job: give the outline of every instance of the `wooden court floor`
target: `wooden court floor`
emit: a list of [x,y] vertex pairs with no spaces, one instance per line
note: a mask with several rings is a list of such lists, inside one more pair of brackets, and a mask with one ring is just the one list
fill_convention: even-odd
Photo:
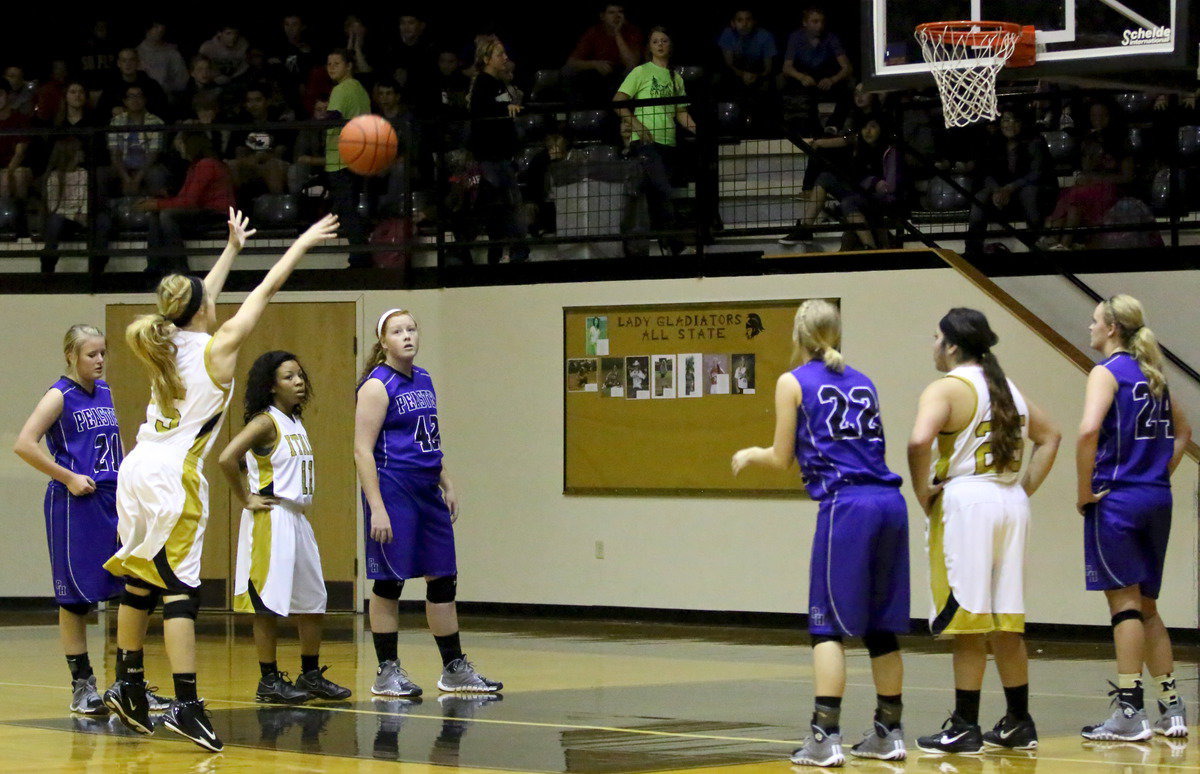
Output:
[[[802,633],[776,629],[463,617],[464,647],[485,675],[506,682],[503,696],[492,699],[439,698],[435,683],[441,667],[436,649],[417,616],[404,616],[399,648],[404,665],[427,692],[420,702],[371,701],[374,657],[361,615],[330,616],[323,661],[331,666],[328,676],[356,691],[347,703],[294,707],[265,706],[253,701],[258,671],[246,618],[210,613],[201,618],[199,683],[227,749],[212,756],[162,729],[151,738],[133,737],[114,721],[70,716],[69,684],[54,625],[43,615],[0,614],[0,772],[108,772],[160,774],[179,772],[405,772],[411,774],[502,771],[625,774],[722,770],[721,774],[783,774],[792,768],[786,757],[806,728],[811,694],[809,655]],[[1200,754],[1196,740],[1155,740],[1146,744],[1089,744],[1078,738],[1078,727],[1106,715],[1110,647],[1102,643],[1032,642],[1032,708],[1043,741],[1036,755],[990,753],[980,756],[928,756],[912,747],[914,737],[938,729],[952,705],[949,655],[938,645],[917,637],[906,642],[905,724],[911,747],[906,764],[847,761],[848,772],[1040,772],[1200,772]],[[843,738],[852,743],[867,728],[873,703],[868,655],[859,648],[849,652],[849,689],[843,712]],[[111,681],[114,652],[110,616],[104,614],[89,630],[92,652],[102,686]],[[1197,699],[1197,649],[1181,649],[1177,677],[1194,715]],[[148,679],[169,691],[170,675],[154,624],[146,658]],[[993,673],[988,675],[982,717],[989,726],[1002,712],[1003,702]],[[299,654],[293,637],[281,642],[280,665],[295,673]]]

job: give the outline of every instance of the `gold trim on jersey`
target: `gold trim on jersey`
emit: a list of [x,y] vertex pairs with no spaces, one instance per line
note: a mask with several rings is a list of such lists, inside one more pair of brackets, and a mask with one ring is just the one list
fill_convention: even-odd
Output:
[[250,513],[253,520],[251,531],[251,548],[248,587],[246,592],[234,596],[234,611],[256,613],[251,594],[251,588],[261,599],[262,591],[266,584],[271,562],[272,530],[272,511],[269,509]]
[[184,458],[182,480],[185,496],[183,509],[164,546],[165,557],[169,566],[173,569],[181,564],[192,551],[205,505],[200,495],[202,473],[200,469],[201,456],[217,423],[211,418],[204,424],[211,425],[207,431],[198,435]]
[[218,388],[223,394],[227,396],[231,389],[233,380],[231,379],[228,385],[222,385],[214,375],[210,360],[210,355],[212,346],[216,338],[211,336],[205,346],[202,359],[204,369],[214,386]]

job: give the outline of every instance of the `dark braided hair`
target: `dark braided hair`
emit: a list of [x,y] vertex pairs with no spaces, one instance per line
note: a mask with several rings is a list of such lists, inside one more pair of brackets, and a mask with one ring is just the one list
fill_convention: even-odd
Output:
[[991,423],[990,442],[996,473],[1003,473],[1018,465],[1023,444],[1021,421],[1007,378],[991,348],[999,341],[982,312],[968,308],[953,308],[940,320],[939,327],[946,343],[957,346],[965,359],[974,360],[982,367],[991,402]]
[[275,350],[261,354],[253,363],[248,374],[244,399],[244,422],[248,422],[256,416],[269,408],[275,402],[272,390],[275,383],[277,370],[284,362],[295,361],[299,367],[306,386],[304,398],[294,411],[294,416],[300,416],[303,408],[313,396],[312,385],[307,373],[295,355],[287,351]]

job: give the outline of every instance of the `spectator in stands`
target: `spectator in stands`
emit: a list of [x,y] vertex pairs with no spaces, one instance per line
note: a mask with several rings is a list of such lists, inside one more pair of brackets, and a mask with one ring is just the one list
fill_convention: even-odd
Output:
[[377,55],[373,41],[368,45],[368,28],[360,16],[352,14],[345,17],[343,24],[345,39],[344,50],[351,54],[355,77],[361,81],[370,81],[375,69],[374,65]]
[[1054,210],[1046,221],[1046,230],[1063,230],[1057,238],[1046,236],[1040,244],[1045,249],[1070,249],[1076,245],[1072,229],[1082,226],[1099,226],[1103,224],[1105,213],[1117,202],[1121,186],[1129,184],[1134,178],[1134,162],[1127,145],[1127,134],[1123,127],[1115,126],[1112,120],[1113,109],[1106,103],[1098,101],[1091,105],[1089,111],[1090,129],[1080,144],[1081,168],[1075,173],[1074,184],[1060,193]]
[[[259,184],[272,194],[284,193],[286,187],[288,164],[285,158],[287,150],[293,141],[291,133],[274,128],[255,126],[248,129],[232,131],[228,145],[228,155],[235,185],[240,191],[246,185]],[[261,87],[247,88],[240,123],[258,124],[293,119],[290,113],[285,115],[271,109],[266,92]]]
[[137,207],[151,214],[149,226],[147,272],[153,274],[188,271],[184,239],[197,237],[223,225],[235,203],[235,194],[230,170],[217,157],[205,133],[187,133],[182,140],[185,156],[190,164],[182,187],[175,197],[141,200]]
[[11,109],[26,116],[32,116],[34,109],[37,83],[26,79],[23,66],[11,64],[4,69],[4,79],[9,89],[9,104]]
[[[477,49],[475,60],[476,75],[471,85],[468,101],[472,121],[469,148],[480,166],[481,177],[476,205],[483,218],[489,239],[520,239],[528,234],[522,218],[521,198],[514,159],[519,146],[514,118],[523,109],[514,99],[507,85],[512,72],[505,48],[498,38],[492,36],[483,41]],[[488,248],[488,263],[528,260],[529,250],[527,245],[519,243],[506,246]]]
[[180,98],[181,104],[194,107],[196,98],[204,95],[219,107],[223,92],[222,87],[216,82],[217,72],[210,58],[202,54],[198,54],[192,60],[189,79]]
[[[675,216],[671,200],[673,171],[676,153],[676,122],[694,133],[695,123],[684,104],[643,106],[632,109],[622,108],[618,110],[622,118],[622,134],[632,140],[630,149],[635,152],[643,171],[643,186],[646,194],[652,229],[669,230],[675,226]],[[648,46],[649,61],[634,68],[624,80],[612,100],[617,101],[679,97],[686,96],[682,76],[671,65],[672,45],[671,38],[661,26],[651,30]],[[672,236],[662,243],[674,255],[683,250],[683,242]]]
[[837,103],[831,121],[833,126],[840,126],[850,100],[849,80],[852,73],[851,63],[838,37],[826,29],[826,16],[819,8],[809,7],[802,12],[802,26],[789,36],[783,62],[782,93],[784,120],[788,131],[803,137],[814,137],[824,133],[818,111],[820,102],[831,101]]
[[[366,244],[369,225],[359,211],[359,201],[363,188],[363,180],[346,167],[342,160],[338,146],[339,127],[328,129],[326,141],[326,161],[325,168],[330,188],[330,209],[340,217],[340,235],[354,245]],[[337,49],[328,54],[326,68],[329,77],[335,84],[329,98],[328,117],[347,120],[370,112],[370,101],[366,90],[354,76],[354,56],[345,49]],[[371,266],[370,254],[360,252],[349,255],[350,268],[365,268]]]
[[409,174],[407,163],[414,146],[414,117],[412,111],[402,102],[397,85],[391,81],[379,81],[373,89],[377,114],[388,120],[396,131],[398,151],[396,159],[384,178],[371,181],[371,190],[380,192],[379,209],[393,216],[408,216]]
[[398,25],[399,37],[388,54],[390,74],[394,74],[396,69],[403,69],[405,73],[405,98],[418,116],[425,117],[435,110],[441,96],[438,88],[438,50],[426,33],[426,21],[409,11],[399,16]]
[[153,20],[147,27],[143,41],[136,48],[141,66],[148,75],[155,80],[171,99],[175,99],[186,88],[189,78],[188,68],[176,45],[166,41],[166,25],[161,21]]
[[[119,182],[120,195],[129,196],[140,195],[160,195],[166,190],[166,171],[158,161],[164,146],[164,131],[134,129],[129,131],[108,133],[107,141],[112,163],[101,182],[104,189],[110,193],[116,193],[115,188]],[[147,111],[146,99],[141,86],[129,85],[124,96],[124,111],[113,117],[109,126],[116,128],[130,126],[164,126],[163,119]]]
[[[88,93],[85,85],[80,79],[73,79],[66,84],[63,98],[51,123],[57,129],[82,129],[100,125],[97,114],[88,107]],[[86,138],[85,143],[81,148],[83,155],[83,167],[93,171],[97,165],[92,153],[92,145],[91,138]]]
[[109,22],[104,19],[96,19],[92,24],[87,38],[81,47],[78,63],[78,69],[89,89],[98,91],[109,72],[115,67],[119,48],[109,35]]
[[470,86],[470,79],[463,74],[458,56],[453,50],[445,49],[437,56],[437,81],[443,115],[450,118],[461,118],[467,116],[467,96]]
[[37,86],[35,93],[33,116],[41,123],[47,123],[52,122],[61,107],[70,76],[66,59],[57,58],[51,61],[48,73],[48,77]]
[[[58,247],[62,239],[86,239],[89,222],[88,171],[84,162],[84,146],[78,137],[64,137],[56,140],[50,154],[48,168],[44,181],[44,198],[46,209],[43,233],[44,247],[40,257],[42,273],[52,273],[59,259]],[[107,242],[111,220],[104,211],[96,213],[97,247],[103,247]],[[89,270],[93,273],[101,273],[107,261],[107,257],[89,253]]]
[[[14,134],[0,134],[0,197],[12,200],[18,209],[18,234],[25,230],[24,215],[24,207],[29,194],[32,181],[32,173],[27,163],[27,155],[30,144],[28,137]],[[30,126],[30,118],[12,108],[10,88],[7,81],[0,82],[0,130],[20,130]]]
[[110,118],[117,115],[125,109],[124,103],[128,89],[133,85],[139,88],[149,112],[159,117],[168,115],[168,99],[162,87],[140,67],[140,60],[137,50],[132,48],[120,49],[117,59],[117,67],[102,81],[99,91],[92,91],[92,100],[101,115]]
[[759,27],[752,11],[747,8],[737,8],[728,27],[723,30],[718,40],[723,60],[723,68],[718,79],[718,85],[722,92],[747,106],[752,114],[771,89],[774,63],[778,53],[774,36],[766,30]]
[[307,83],[310,72],[319,65],[319,60],[306,36],[306,27],[300,15],[292,14],[282,18],[282,37],[268,52],[268,64],[276,68],[284,91],[285,101],[294,108],[304,105],[304,88]]
[[608,3],[602,9],[598,23],[585,31],[567,60],[564,72],[569,99],[585,102],[606,100],[627,74],[642,61],[644,41],[642,31],[627,21],[624,6],[617,3]]
[[[215,95],[210,92],[201,92],[194,97],[191,104],[191,114],[180,123],[196,128],[190,129],[188,133],[203,133],[208,136],[211,148],[224,150],[228,144],[226,140],[226,132],[218,129],[210,128],[216,123],[219,113],[219,103]],[[174,138],[172,145],[180,160],[184,160],[184,166],[189,165],[186,161],[182,141],[185,135],[177,134]]]
[[973,256],[981,253],[983,236],[989,220],[994,220],[990,207],[1004,214],[1021,214],[1029,229],[1037,231],[1058,195],[1058,181],[1045,139],[1033,129],[1032,122],[1026,115],[1010,108],[1002,112],[999,123],[1000,136],[994,139],[985,150],[976,149],[982,164],[982,188],[975,194],[975,198],[991,206],[987,209],[976,202],[971,206],[966,246],[968,255]]
[[870,118],[859,130],[852,141],[850,157],[845,165],[838,169],[830,167],[818,175],[810,197],[806,202],[804,215],[785,244],[804,244],[806,249],[812,249],[813,233],[811,229],[817,222],[830,195],[839,201],[844,218],[854,229],[860,246],[865,249],[877,249],[881,242],[874,230],[880,229],[879,220],[895,208],[900,191],[901,156],[885,131],[880,119]]
[[248,69],[247,52],[249,47],[238,26],[230,24],[223,27],[210,39],[200,46],[199,53],[209,59],[215,69],[215,84],[225,85],[239,78]]
[[[288,189],[290,193],[299,194],[308,189],[316,198],[324,195],[326,186],[325,166],[327,158],[326,149],[327,130],[323,129],[302,129],[297,133],[294,160],[288,171]],[[328,99],[317,99],[311,118],[320,121],[328,118]]]

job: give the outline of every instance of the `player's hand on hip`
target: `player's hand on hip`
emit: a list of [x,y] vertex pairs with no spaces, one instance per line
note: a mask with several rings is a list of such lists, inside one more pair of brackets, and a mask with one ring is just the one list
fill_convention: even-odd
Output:
[[269,511],[271,507],[279,503],[279,499],[274,497],[264,496],[256,494],[250,494],[247,500],[246,509],[252,512]]
[[370,537],[377,542],[382,543],[388,543],[392,541],[393,536],[389,518],[385,515],[381,515],[373,514],[370,523]]
[[935,502],[942,493],[944,488],[944,484],[939,483],[931,486],[924,494],[918,494],[919,503],[924,511],[927,515],[931,514]]
[[78,474],[73,474],[70,479],[66,482],[66,486],[71,494],[78,497],[90,494],[94,492],[96,488],[95,481],[89,476]]
[[1103,490],[1097,493],[1089,492],[1085,495],[1080,495],[1078,499],[1076,507],[1080,515],[1086,515],[1086,510],[1087,506],[1092,505],[1100,501],[1108,494],[1109,490]]
[[249,238],[256,234],[256,229],[249,229],[249,218],[240,211],[230,206],[228,223],[229,231],[229,244],[236,250],[240,251],[245,245]]

